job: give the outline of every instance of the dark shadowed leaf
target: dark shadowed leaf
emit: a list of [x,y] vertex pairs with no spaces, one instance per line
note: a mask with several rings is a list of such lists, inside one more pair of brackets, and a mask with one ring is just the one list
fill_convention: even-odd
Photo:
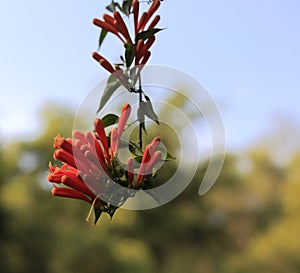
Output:
[[142,156],[135,156],[134,159],[134,161],[138,163],[135,167],[139,167],[142,160]]
[[136,42],[140,40],[140,39],[145,40],[153,36],[158,32],[164,29],[156,28],[155,28],[153,29],[152,29],[140,32],[136,37]]
[[111,75],[108,79],[106,87],[102,96],[101,99],[99,107],[97,111],[97,113],[100,111],[110,98],[113,94],[120,86],[121,85],[118,79],[113,75]]
[[124,2],[123,0],[122,9],[124,14],[128,16],[130,15],[130,12],[132,4],[132,0],[125,0]]
[[94,212],[95,218],[94,223],[96,226],[96,224],[100,217],[102,213],[103,212],[101,208],[95,206],[94,208]]
[[143,153],[139,146],[135,143],[131,141],[127,144],[131,153],[138,157],[143,155]]
[[107,30],[102,29],[100,34],[98,48],[100,49],[101,46],[108,32],[107,31]]
[[127,68],[128,67],[130,67],[133,61],[136,54],[135,45],[126,45],[125,54],[125,59]]
[[106,127],[116,124],[119,118],[117,115],[113,114],[108,114],[106,115],[101,119],[104,127]]
[[118,208],[118,207],[111,205],[109,205],[108,213],[110,216],[110,220],[112,220],[114,214]]

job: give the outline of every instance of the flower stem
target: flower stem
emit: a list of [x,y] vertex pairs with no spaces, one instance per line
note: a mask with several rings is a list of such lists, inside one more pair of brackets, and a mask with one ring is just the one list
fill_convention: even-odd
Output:
[[[143,102],[142,97],[142,91],[143,93],[142,89],[141,76],[139,73],[139,88],[138,90],[139,94],[139,98],[140,108],[141,106],[141,102]],[[141,122],[139,124],[139,147],[142,151],[143,144],[142,143],[142,134],[143,126]]]

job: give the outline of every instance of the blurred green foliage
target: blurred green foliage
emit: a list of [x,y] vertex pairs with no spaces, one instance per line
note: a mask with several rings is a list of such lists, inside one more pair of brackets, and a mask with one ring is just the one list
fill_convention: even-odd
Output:
[[1,198],[0,215],[1,219],[0,234],[0,273],[46,273],[58,272],[62,273],[97,272],[147,273],[151,272],[174,273],[214,272],[231,273],[300,272],[300,239],[298,235],[300,228],[300,203],[299,199],[300,191],[300,156],[296,156],[288,166],[278,167],[266,152],[261,149],[252,151],[245,160],[233,155],[227,155],[223,170],[216,185],[203,198],[197,195],[199,185],[205,166],[200,167],[194,180],[180,196],[165,206],[151,210],[137,211],[118,210],[112,222],[106,215],[102,217],[97,226],[84,222],[89,209],[88,204],[75,200],[52,197],[47,180],[47,165],[52,156],[52,140],[58,131],[65,137],[71,136],[73,114],[65,109],[59,109],[48,106],[41,116],[45,129],[33,142],[16,142],[1,148],[0,168]]

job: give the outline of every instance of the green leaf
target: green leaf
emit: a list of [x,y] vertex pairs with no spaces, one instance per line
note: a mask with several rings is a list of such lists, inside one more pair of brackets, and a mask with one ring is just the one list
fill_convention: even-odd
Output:
[[112,220],[114,214],[118,208],[119,207],[114,206],[110,204],[107,212],[110,216],[110,220]]
[[142,156],[135,156],[134,159],[135,162],[139,163],[137,166],[138,168],[139,166],[139,164],[140,164],[142,160]]
[[107,30],[102,29],[100,34],[98,48],[99,50],[108,32]]
[[94,222],[95,226],[100,217],[103,211],[102,209],[96,206],[94,206],[94,212],[95,218]]
[[104,127],[105,127],[105,128],[110,126],[116,124],[119,118],[117,115],[113,114],[108,114],[106,115],[101,119]]
[[158,32],[164,29],[156,28],[154,28],[149,30],[143,31],[137,34],[136,38],[136,42],[138,42],[140,39],[145,40],[153,36]]
[[140,103],[140,107],[141,107],[145,115],[149,118],[154,121],[159,125],[159,122],[157,114],[155,113],[151,102],[148,96],[145,96],[146,102],[144,102]]
[[131,15],[130,14],[130,12],[132,4],[132,0],[124,0],[122,6],[123,13],[127,16]]
[[147,133],[145,125],[145,117],[144,106],[143,106],[145,102],[140,102],[139,105],[139,107],[137,111],[137,115],[140,126],[142,126],[142,128],[146,135],[147,135]]
[[129,150],[131,153],[138,157],[143,155],[143,152],[137,144],[131,141],[128,144]]
[[168,151],[166,157],[164,160],[165,161],[169,161],[176,160],[176,157],[172,156]]
[[115,4],[113,0],[112,3],[110,5],[106,6],[106,9],[111,12],[113,13],[116,9],[116,2]]
[[97,111],[97,113],[101,110],[113,94],[121,85],[118,79],[113,75],[111,75],[108,79],[106,87],[102,96],[101,99],[99,107]]
[[126,48],[125,51],[125,55],[126,67],[130,67],[133,61],[135,56],[136,56],[136,50],[135,45],[126,45],[125,48]]

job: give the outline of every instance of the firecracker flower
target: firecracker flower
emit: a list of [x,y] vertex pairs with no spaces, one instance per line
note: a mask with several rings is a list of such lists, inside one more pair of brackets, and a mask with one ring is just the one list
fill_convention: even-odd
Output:
[[[94,131],[87,132],[73,131],[73,139],[69,138],[63,138],[58,134],[55,139],[54,144],[55,151],[53,155],[54,159],[60,162],[60,165],[54,166],[49,162],[49,171],[48,180],[53,184],[52,195],[57,196],[78,199],[88,202],[94,210],[96,223],[102,212],[106,212],[112,217],[116,209],[124,203],[133,193],[132,189],[136,190],[143,189],[147,183],[147,188],[153,177],[152,172],[153,168],[162,160],[162,154],[158,149],[161,141],[160,137],[155,137],[151,143],[147,145],[141,157],[140,164],[137,168],[134,158],[130,157],[125,165],[118,160],[118,153],[122,134],[125,128],[131,112],[131,106],[128,104],[124,104],[116,129],[114,127],[107,136],[102,119],[96,118],[94,122]],[[123,191],[116,193],[111,186],[113,182],[122,186]],[[117,198],[118,204],[112,204],[106,200],[112,200]]]
[[[160,16],[156,15],[153,19],[153,14],[157,11],[160,5],[160,0],[154,0],[147,11],[143,12],[141,16],[139,13],[140,9],[140,2],[137,0],[133,0],[131,9],[133,14],[134,32],[134,37],[132,38],[128,29],[119,11],[115,10],[112,15],[104,14],[102,20],[95,18],[93,21],[94,24],[102,29],[102,31],[111,33],[118,37],[124,45],[125,49],[125,57],[124,64],[128,69],[134,61],[134,65],[141,67],[147,63],[151,55],[150,49],[155,40],[155,34],[162,29],[155,28],[160,20]],[[93,52],[92,56],[99,64],[109,72],[112,73],[116,72],[120,70],[120,65],[113,66],[106,58],[96,52]]]

